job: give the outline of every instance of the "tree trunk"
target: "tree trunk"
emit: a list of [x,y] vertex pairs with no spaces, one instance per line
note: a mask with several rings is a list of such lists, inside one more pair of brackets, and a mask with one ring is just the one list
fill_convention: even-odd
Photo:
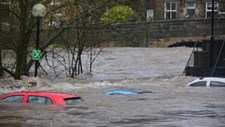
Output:
[[[2,66],[3,68],[2,63],[2,55],[1,50],[2,52],[2,46],[1,48],[2,44],[0,47],[0,79],[3,75],[3,70]],[[0,23],[0,35],[2,35],[3,31],[2,33],[2,27]],[[0,37],[1,39],[1,36]],[[0,40],[0,42],[1,42],[1,41]]]
[[22,61],[22,75],[27,75],[28,77],[28,73],[29,71],[27,58],[28,54],[28,50],[29,40],[31,36],[32,30],[30,29],[29,31],[28,29],[25,35],[25,39],[23,47],[24,46],[23,56]]
[[20,12],[21,10],[20,14],[21,18],[20,19],[19,34],[19,38],[17,43],[15,51],[16,51],[16,68],[15,77],[13,78],[17,79],[21,79],[20,77],[23,73],[24,69],[25,68],[23,67],[27,65],[26,61],[26,57],[27,57],[25,53],[27,51],[26,46],[27,48],[26,43],[27,39],[26,38],[26,25],[27,13],[29,12],[27,12],[25,3],[21,1],[19,1],[20,7]]
[[82,74],[83,72],[82,66],[82,62],[81,58],[82,56],[83,48],[79,48],[78,51],[79,49],[78,54],[78,74]]
[[4,76],[3,75],[2,60],[1,49],[0,50],[0,77]]
[[15,77],[13,78],[17,79],[20,79],[20,77],[22,74],[23,67],[24,51],[25,50],[24,47],[25,36],[23,35],[25,35],[24,31],[24,27],[21,26],[20,28],[21,28],[20,30],[19,39],[18,43],[16,47],[17,48],[16,51],[16,68]]

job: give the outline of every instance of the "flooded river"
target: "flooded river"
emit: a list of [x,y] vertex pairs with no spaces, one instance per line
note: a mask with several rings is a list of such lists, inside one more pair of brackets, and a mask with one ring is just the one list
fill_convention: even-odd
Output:
[[[80,95],[84,101],[72,106],[35,105],[10,104],[4,103],[0,103],[0,127],[225,127],[225,88],[189,87],[185,85],[197,77],[180,76],[187,61],[191,49],[182,48],[170,49],[143,49],[141,50],[128,48],[123,50],[117,49],[109,49],[100,57],[93,66],[97,70],[93,70],[94,76],[87,80],[83,77],[79,80],[65,78],[57,79],[53,81],[45,81],[50,83],[51,87],[49,88],[46,87],[34,88],[34,90],[44,90],[65,92]],[[130,89],[151,91],[153,93],[148,93],[132,95],[106,95],[106,92],[116,89]],[[142,53],[146,55],[145,59],[133,59],[140,57]],[[1,90],[0,94],[10,92],[15,90]],[[0,84],[6,84],[6,80],[2,80]],[[28,90],[24,88],[19,90]],[[118,53],[118,56],[113,56]],[[109,63],[106,62],[108,59]]]
[[[75,89],[63,92],[79,94],[85,100],[77,105],[64,107],[60,106],[30,105],[13,104],[13,105],[1,103],[0,106],[0,126],[5,127],[32,127],[30,126],[39,127],[93,127],[131,127],[225,127],[225,100],[224,102],[225,94],[225,88],[205,88],[188,87],[181,84],[165,86],[150,85],[146,80],[133,83],[127,81],[128,85],[121,81],[121,85],[100,85],[96,87],[87,87]],[[135,95],[106,95],[106,92],[115,89],[135,89],[152,91],[152,93],[139,94]],[[175,79],[181,79],[186,77],[178,77]],[[172,82],[171,78],[166,81]],[[163,79],[154,79],[160,81]],[[165,82],[165,80],[161,82]]]

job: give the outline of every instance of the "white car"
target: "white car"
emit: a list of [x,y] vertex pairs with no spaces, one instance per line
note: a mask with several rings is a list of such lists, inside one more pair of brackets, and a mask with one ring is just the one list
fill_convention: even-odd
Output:
[[203,86],[208,87],[225,87],[225,78],[213,77],[201,77],[203,78],[199,78],[187,84],[187,86],[200,87],[205,87]]

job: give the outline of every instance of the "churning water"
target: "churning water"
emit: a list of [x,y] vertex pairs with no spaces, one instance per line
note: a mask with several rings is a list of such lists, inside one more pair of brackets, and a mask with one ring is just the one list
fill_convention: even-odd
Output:
[[[134,48],[107,49],[94,64],[93,70],[94,76],[87,79],[83,77],[79,80],[64,78],[59,78],[49,82],[52,86],[49,88],[35,88],[35,90],[45,90],[58,91],[80,95],[85,101],[72,106],[36,105],[28,105],[16,104],[0,103],[0,126],[3,127],[225,127],[225,88],[186,87],[186,84],[196,78],[193,77],[180,76],[183,70],[192,49],[185,48],[163,49],[150,49],[146,48],[142,49]],[[106,95],[106,92],[116,89],[130,89],[151,91],[153,93],[148,93],[132,95]],[[9,90],[7,91],[1,90],[1,93],[12,92]],[[144,56],[143,59],[139,57]]]

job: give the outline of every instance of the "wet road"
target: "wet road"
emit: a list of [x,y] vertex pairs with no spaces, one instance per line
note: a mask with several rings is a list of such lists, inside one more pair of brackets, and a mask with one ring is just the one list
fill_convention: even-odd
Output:
[[[29,105],[24,105],[16,104],[12,105],[0,103],[0,126],[9,127],[47,127],[51,126],[58,127],[108,127],[178,127],[225,127],[225,104],[224,100],[225,96],[225,88],[205,88],[187,87],[183,85],[159,86],[142,83],[136,84],[129,84],[120,86],[118,85],[91,87],[85,87],[68,91],[65,92],[70,93],[76,93],[82,96],[85,101],[74,106],[69,106],[65,107],[59,106]],[[152,93],[141,94],[137,95],[105,95],[106,92],[115,89],[139,89],[152,91]]]

